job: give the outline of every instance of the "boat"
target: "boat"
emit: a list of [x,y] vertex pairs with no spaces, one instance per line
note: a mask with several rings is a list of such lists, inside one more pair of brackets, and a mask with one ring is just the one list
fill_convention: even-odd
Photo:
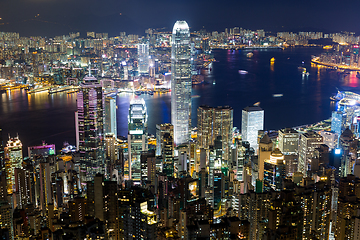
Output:
[[249,58],[250,58],[254,55],[252,54],[254,53],[250,52],[245,55]]
[[275,62],[275,58],[273,56],[270,60],[271,63],[274,63]]
[[247,74],[249,72],[245,70],[239,70],[239,72],[238,70],[239,74]]
[[272,96],[275,98],[282,97],[284,95],[280,93],[281,94],[273,94]]

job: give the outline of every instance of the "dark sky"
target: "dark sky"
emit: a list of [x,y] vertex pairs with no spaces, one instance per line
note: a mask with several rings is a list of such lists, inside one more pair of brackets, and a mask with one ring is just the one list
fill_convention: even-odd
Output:
[[230,0],[224,1],[212,0],[92,0],[0,0],[0,31],[18,31],[22,36],[39,35],[51,36],[65,34],[71,31],[86,31],[107,32],[112,36],[118,35],[121,30],[130,33],[142,34],[147,27],[156,28],[167,27],[167,31],[171,29],[176,20],[186,20],[193,30],[198,30],[204,26],[209,31],[223,31],[225,27],[232,27],[237,26],[252,30],[261,29],[268,31],[319,31],[330,32],[349,31],[360,32],[360,0],[330,0],[326,1],[314,0]]

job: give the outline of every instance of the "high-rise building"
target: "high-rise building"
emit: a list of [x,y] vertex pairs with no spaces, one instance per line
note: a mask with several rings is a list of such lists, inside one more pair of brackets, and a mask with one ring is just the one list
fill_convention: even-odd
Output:
[[157,124],[156,127],[156,154],[157,156],[161,156],[163,172],[167,174],[169,176],[173,176],[174,170],[174,144],[173,125],[169,124],[170,123],[166,123],[164,124]]
[[264,178],[264,166],[265,160],[269,160],[270,158],[270,156],[273,150],[273,143],[267,133],[261,138],[261,139],[259,142],[258,161],[258,179],[262,181]]
[[283,188],[283,181],[286,177],[284,156],[278,148],[275,149],[275,150],[271,152],[270,157],[270,158],[265,160],[264,163],[264,189],[265,191],[269,191],[272,189],[278,191],[282,190]]
[[147,43],[145,44],[138,44],[138,49],[137,47],[138,53],[138,68],[139,74],[145,74],[149,73],[149,44]]
[[116,99],[112,97],[106,97],[105,100],[105,120],[104,133],[113,133],[117,138],[117,127],[116,108]]
[[225,163],[230,160],[230,147],[232,143],[233,117],[233,110],[230,106],[212,108],[208,106],[203,105],[198,108],[197,113],[197,121],[198,131],[197,136],[199,148],[203,148],[208,149],[210,145],[214,145],[214,140],[220,135],[222,139],[223,158]]
[[6,170],[5,169],[5,159],[4,146],[2,134],[2,130],[0,126],[0,171]]
[[341,150],[341,156],[340,175],[341,177],[345,177],[349,174],[353,174],[353,167],[355,163],[357,156],[357,139],[355,139],[354,135],[351,130],[348,128],[344,130],[339,139],[339,146]]
[[320,134],[323,138],[323,142],[331,149],[335,149],[338,145],[338,137],[337,133],[336,133],[332,131],[321,131]]
[[334,111],[332,112],[331,125],[331,131],[336,132],[339,138],[342,132],[345,128],[346,119],[346,115],[343,112],[339,111]]
[[174,127],[174,141],[176,145],[180,145],[189,141],[190,135],[189,129],[190,125],[191,103],[191,96],[192,84],[191,80],[190,45],[190,33],[188,24],[184,21],[177,21],[173,28],[171,46],[172,44],[171,61],[171,70],[172,74],[171,83],[171,122]]
[[147,138],[147,112],[145,103],[144,99],[133,99],[130,103],[128,119],[128,165],[126,165],[125,175],[127,175],[128,179],[131,179],[135,181],[140,182],[141,178],[141,167],[140,156],[142,151],[147,151],[148,147]]
[[264,129],[264,111],[261,107],[257,106],[249,106],[242,110],[242,128],[241,126],[242,139],[243,141],[247,141],[249,142],[251,147],[253,147],[256,152],[258,151],[258,131]]
[[15,171],[14,173],[15,168],[21,168],[22,166],[23,157],[22,152],[22,144],[18,137],[18,136],[14,138],[9,138],[9,139],[4,149],[5,157],[6,160],[5,165],[6,173],[7,177],[7,190],[8,194],[12,194],[15,189]]
[[37,155],[40,155],[46,158],[47,157],[50,155],[55,155],[56,151],[55,149],[55,145],[53,144],[47,144],[44,142],[43,141],[42,145],[36,146],[32,146],[28,147],[28,155],[29,157],[33,157]]
[[313,158],[314,154],[316,148],[319,148],[323,141],[322,136],[315,132],[311,131],[305,133],[300,135],[299,151],[298,172],[301,172],[305,178],[307,175],[307,171],[309,170],[311,163],[311,159]]
[[294,155],[298,153],[299,137],[299,133],[295,130],[290,128],[286,128],[278,131],[279,145],[279,150],[285,155]]
[[80,163],[83,175],[81,177],[81,181],[84,182],[91,179],[97,172],[101,172],[104,164],[104,145],[103,140],[104,136],[103,132],[104,112],[104,103],[102,87],[99,81],[93,76],[92,77],[89,69],[89,75],[85,77],[80,85],[80,90],[77,96],[77,112],[75,113],[76,123],[76,135],[77,147],[80,152]]

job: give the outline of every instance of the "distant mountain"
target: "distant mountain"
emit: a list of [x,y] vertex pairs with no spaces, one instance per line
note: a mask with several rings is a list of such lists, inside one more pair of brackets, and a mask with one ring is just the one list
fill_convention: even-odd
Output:
[[80,32],[83,34],[88,31],[102,32],[109,33],[109,36],[118,36],[120,32],[126,32],[132,34],[143,34],[147,27],[138,23],[133,19],[127,16],[121,15],[116,15],[98,16],[90,14],[80,14],[73,16],[65,16],[58,20],[52,20],[51,17],[41,17],[10,22],[0,26],[0,31],[5,32],[19,32],[21,36],[46,36],[50,37],[67,34],[70,32]]

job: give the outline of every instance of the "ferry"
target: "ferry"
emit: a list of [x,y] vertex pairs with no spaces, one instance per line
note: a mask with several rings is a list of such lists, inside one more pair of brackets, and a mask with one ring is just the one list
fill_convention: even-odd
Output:
[[250,52],[245,55],[249,58],[253,57],[253,54],[254,53]]

